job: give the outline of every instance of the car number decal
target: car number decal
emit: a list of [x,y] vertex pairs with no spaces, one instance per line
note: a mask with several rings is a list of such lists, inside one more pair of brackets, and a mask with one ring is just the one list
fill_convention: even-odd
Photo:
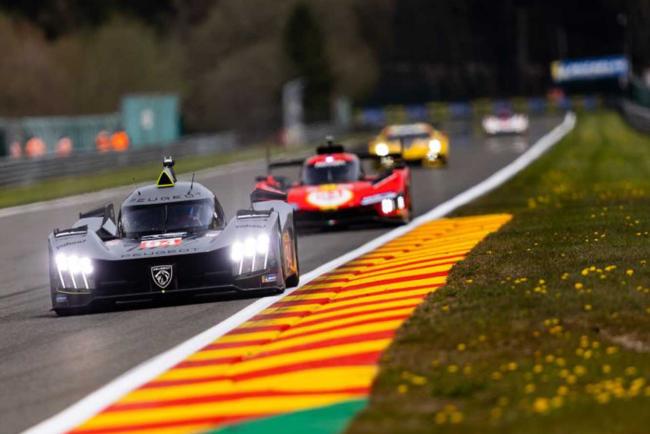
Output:
[[146,240],[142,240],[138,248],[142,249],[146,249],[162,247],[171,247],[180,245],[182,242],[182,238],[177,238],[164,239]]

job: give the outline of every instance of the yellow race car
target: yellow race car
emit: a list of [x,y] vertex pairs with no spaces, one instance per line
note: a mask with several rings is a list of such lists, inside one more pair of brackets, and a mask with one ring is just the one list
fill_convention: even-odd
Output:
[[391,156],[401,154],[401,158],[408,162],[420,162],[425,166],[432,166],[447,165],[449,154],[449,139],[447,135],[426,123],[416,123],[412,124],[394,125],[385,127],[376,138],[369,143],[369,153],[383,158],[391,158]]

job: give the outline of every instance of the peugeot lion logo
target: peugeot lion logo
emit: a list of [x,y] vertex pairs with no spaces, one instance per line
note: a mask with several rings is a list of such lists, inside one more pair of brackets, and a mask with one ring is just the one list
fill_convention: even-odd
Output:
[[169,285],[172,279],[173,275],[173,269],[172,265],[160,265],[151,267],[151,272],[152,278],[154,282],[159,288],[164,289]]

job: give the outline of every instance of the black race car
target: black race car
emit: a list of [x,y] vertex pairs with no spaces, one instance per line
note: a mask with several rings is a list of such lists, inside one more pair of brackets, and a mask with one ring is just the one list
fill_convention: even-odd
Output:
[[263,291],[267,293],[277,293],[298,284],[299,274],[296,233],[294,227],[292,207],[285,202],[287,196],[267,191],[254,191],[251,195],[251,209],[239,210],[229,222],[214,193],[197,182],[177,182],[173,169],[174,160],[166,156],[157,184],[135,189],[123,202],[116,220],[112,204],[80,215],[80,219],[70,228],[52,231],[48,239],[52,309],[59,315],[81,313],[102,302],[142,301],[181,295],[200,295],[232,292]]

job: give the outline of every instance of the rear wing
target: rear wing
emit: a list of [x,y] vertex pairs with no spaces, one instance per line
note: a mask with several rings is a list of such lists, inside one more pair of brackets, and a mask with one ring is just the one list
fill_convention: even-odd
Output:
[[279,190],[268,188],[257,188],[251,193],[250,198],[251,204],[268,201],[279,201],[286,202],[288,197],[287,193]]

